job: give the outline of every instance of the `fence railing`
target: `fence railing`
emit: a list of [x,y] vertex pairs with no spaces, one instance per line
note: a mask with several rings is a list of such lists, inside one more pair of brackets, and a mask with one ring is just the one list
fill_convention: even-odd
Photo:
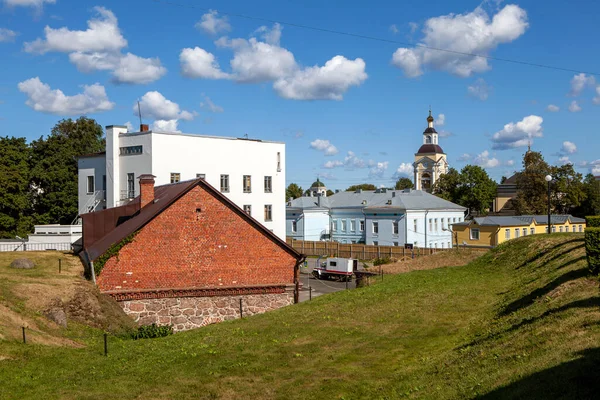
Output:
[[72,245],[70,242],[58,243],[47,243],[25,242],[9,242],[11,243],[4,242],[0,242],[0,252],[19,251],[44,251],[49,250],[68,251],[72,250]]

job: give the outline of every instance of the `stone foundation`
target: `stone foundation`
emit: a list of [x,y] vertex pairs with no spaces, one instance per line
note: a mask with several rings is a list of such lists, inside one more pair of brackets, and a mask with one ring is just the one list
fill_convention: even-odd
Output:
[[286,292],[273,294],[260,294],[236,296],[186,297],[128,300],[119,302],[126,314],[130,315],[139,325],[148,325],[154,323],[161,325],[173,325],[174,331],[182,331],[197,328],[219,322],[240,318],[240,299],[242,299],[242,312],[244,317],[262,313],[293,304],[293,293]]

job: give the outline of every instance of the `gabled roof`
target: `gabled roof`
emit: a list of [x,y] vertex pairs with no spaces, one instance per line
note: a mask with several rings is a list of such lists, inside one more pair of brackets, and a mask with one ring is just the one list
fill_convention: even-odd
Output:
[[[262,233],[299,260],[303,256],[289,245],[245,212],[220,192],[207,183],[204,179],[198,178],[193,180],[180,182],[175,184],[169,184],[155,187],[155,192],[154,201],[146,205],[129,219],[124,222],[87,248],[86,248],[89,258],[93,261],[106,252],[113,244],[118,243],[143,227],[149,222],[165,210],[176,201],[195,187],[200,186],[226,205]],[[139,196],[132,201],[139,201]]]
[[[529,225],[535,221],[536,225],[545,225],[548,221],[547,215],[522,215],[518,216],[490,216],[475,218],[472,220],[454,224],[452,225],[469,225],[473,223],[482,226],[518,226]],[[566,222],[575,223],[585,223],[584,219],[571,216],[572,215],[551,215],[551,224],[562,224]]]

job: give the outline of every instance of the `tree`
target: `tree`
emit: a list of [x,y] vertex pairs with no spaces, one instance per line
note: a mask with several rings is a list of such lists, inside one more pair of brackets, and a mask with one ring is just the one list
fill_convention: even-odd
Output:
[[571,214],[573,210],[580,206],[586,198],[586,194],[583,182],[583,177],[581,173],[576,173],[572,164],[567,164],[560,166],[552,166],[550,174],[553,178],[551,185],[551,202],[552,210],[558,214]]
[[286,191],[286,200],[295,199],[303,196],[303,189],[295,183],[290,183],[287,188]]
[[353,185],[347,188],[345,191],[351,192],[355,191],[359,189],[364,190],[375,190],[377,189],[375,185],[366,183],[362,183],[364,184]]
[[4,137],[0,137],[0,237],[7,238],[14,238],[16,234],[22,237],[31,231],[32,225],[31,217],[25,214],[30,210],[29,167],[30,149],[26,142],[25,138]]
[[411,179],[404,177],[400,177],[397,181],[395,185],[395,189],[398,190],[410,189],[415,188]]
[[600,181],[596,180],[593,174],[587,174],[584,179],[582,184],[585,197],[580,206],[573,211],[573,215],[584,218],[585,216],[600,215]]
[[328,189],[326,193],[327,197],[328,197],[335,194],[334,191],[333,191],[329,189]]
[[487,173],[482,167],[473,165],[466,165],[461,171],[460,175],[459,198],[459,204],[478,214],[487,214],[496,195],[496,189],[497,185],[495,181],[490,178]]
[[439,197],[452,202],[457,203],[460,201],[460,196],[459,189],[461,182],[461,177],[459,172],[454,168],[449,168],[448,172],[440,176],[435,183],[432,189],[432,193]]
[[102,127],[95,120],[85,117],[81,117],[75,121],[68,119],[59,121],[53,128],[50,135],[46,138],[42,137],[31,144],[32,151],[31,164],[31,183],[33,190],[33,205],[35,222],[43,224],[52,223],[70,224],[78,213],[78,180],[77,157],[106,150]]
[[523,158],[523,169],[517,176],[516,182],[517,186],[517,195],[513,201],[513,207],[517,215],[525,215],[529,214],[542,215],[547,213],[547,183],[544,178],[551,172],[550,167],[545,161],[540,152],[527,151]]

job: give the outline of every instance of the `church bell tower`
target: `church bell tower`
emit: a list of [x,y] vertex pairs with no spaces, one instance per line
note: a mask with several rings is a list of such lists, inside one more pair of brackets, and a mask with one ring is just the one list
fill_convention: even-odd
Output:
[[448,169],[448,164],[446,159],[446,155],[438,143],[438,134],[434,127],[434,119],[429,109],[429,114],[427,118],[427,127],[423,133],[423,144],[415,155],[415,160],[413,164],[414,170],[414,185],[417,190],[431,191],[438,178],[443,174],[447,173]]

